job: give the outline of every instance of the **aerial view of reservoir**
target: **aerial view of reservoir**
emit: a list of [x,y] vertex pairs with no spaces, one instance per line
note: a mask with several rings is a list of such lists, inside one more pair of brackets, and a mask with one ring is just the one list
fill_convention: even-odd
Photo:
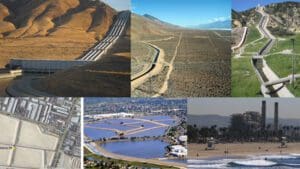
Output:
[[129,98],[85,98],[84,119],[85,157],[85,166],[88,168],[94,165],[112,162],[115,160],[122,160],[115,165],[121,166],[134,165],[137,167],[183,168],[187,153],[186,119],[187,111],[187,103],[186,99],[165,99],[159,98],[155,99]]

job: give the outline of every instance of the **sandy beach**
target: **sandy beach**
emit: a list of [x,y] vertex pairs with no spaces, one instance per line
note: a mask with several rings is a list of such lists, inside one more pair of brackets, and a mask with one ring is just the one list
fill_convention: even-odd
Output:
[[188,144],[188,153],[189,157],[204,158],[216,157],[220,157],[225,156],[224,150],[228,150],[228,152],[227,156],[236,156],[241,157],[249,155],[257,155],[278,154],[300,153],[300,143],[287,143],[288,147],[286,148],[279,148],[280,144],[281,143],[265,143],[261,142],[259,143],[240,143],[216,144],[215,146],[215,150],[205,150],[205,149],[207,145],[205,144]]
[[181,169],[183,169],[185,168],[185,164],[184,163],[180,163],[168,161],[164,161],[157,159],[148,159],[132,157],[127,156],[113,153],[109,152],[102,147],[94,143],[91,143],[98,151],[102,153],[103,156],[115,159],[118,159],[133,162],[137,161],[140,162],[153,164],[160,165],[170,166],[177,167]]

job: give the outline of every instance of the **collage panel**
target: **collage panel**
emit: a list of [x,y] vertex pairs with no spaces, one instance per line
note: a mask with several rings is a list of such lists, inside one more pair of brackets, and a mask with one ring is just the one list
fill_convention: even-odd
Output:
[[191,0],[185,2],[181,0],[150,0],[132,0],[132,4],[131,47],[132,54],[131,67],[132,72],[131,79],[131,97],[218,97],[230,96],[231,92],[231,70],[231,51],[230,47],[231,43],[231,0],[211,0],[207,1]]
[[232,60],[232,97],[300,97],[299,87],[300,67],[299,53],[300,55],[300,24],[299,20],[300,6],[300,0],[295,0],[291,1],[283,0],[278,1],[274,0],[265,0],[261,1],[255,0],[250,2],[246,0],[233,0],[232,19],[233,31]]
[[181,99],[145,98],[84,98],[84,167],[87,168],[174,168],[185,168],[186,164],[187,150],[186,122],[187,118],[187,99]]
[[52,168],[75,169],[81,169],[82,164],[81,153],[81,140],[81,98],[75,98],[24,97],[2,97],[0,100],[0,131],[1,135],[0,140],[0,168],[13,169],[41,169]]
[[131,16],[130,7],[130,0],[122,0],[122,5],[119,5],[119,1],[79,0],[0,0],[0,90],[0,95],[5,96],[24,96],[33,97],[38,96],[51,97],[55,96],[76,97],[92,96],[121,97],[130,97],[130,20]]
[[256,169],[260,168],[281,169],[300,168],[300,98],[299,82],[300,74],[300,0],[91,0],[0,0],[0,135],[0,169],[153,169],[211,169]]
[[259,168],[282,169],[287,169],[298,168],[300,164],[300,116],[299,112],[300,104],[300,99],[282,99],[270,98],[266,99],[250,98],[195,98],[193,99],[188,99],[188,117],[187,124],[188,146],[188,157],[187,168],[191,169],[210,168],[220,168],[224,169],[239,168]]

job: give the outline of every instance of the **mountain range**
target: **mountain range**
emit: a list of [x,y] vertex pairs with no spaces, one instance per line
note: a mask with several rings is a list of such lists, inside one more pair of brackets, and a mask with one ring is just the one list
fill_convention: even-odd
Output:
[[[193,125],[195,124],[199,127],[209,127],[215,125],[216,125],[219,127],[228,127],[230,124],[230,116],[225,116],[213,114],[211,115],[189,115],[188,113],[188,123],[189,125]],[[300,119],[291,119],[288,118],[284,119],[279,119],[279,124],[282,125],[287,125],[300,126]],[[271,118],[267,118],[267,124],[273,124],[273,119]]]
[[199,29],[231,29],[231,20],[227,19],[229,20],[219,21],[217,21],[209,23],[204,24],[200,24],[196,26],[190,26],[190,28]]
[[11,38],[45,36],[54,36],[86,38],[102,38],[109,28],[113,20],[113,17],[118,13],[113,9],[100,1],[84,0],[21,0],[23,1],[15,0],[0,0],[0,37],[7,38]]

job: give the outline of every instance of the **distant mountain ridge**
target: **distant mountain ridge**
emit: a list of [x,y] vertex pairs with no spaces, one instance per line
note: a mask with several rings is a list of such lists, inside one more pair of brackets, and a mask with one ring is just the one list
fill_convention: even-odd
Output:
[[144,17],[158,23],[163,25],[168,26],[175,28],[179,28],[180,26],[167,22],[159,19],[149,14],[144,14],[143,17]]
[[227,19],[229,20],[219,21],[217,21],[205,24],[201,24],[196,26],[191,26],[191,28],[202,29],[231,29],[231,20]]
[[132,31],[131,38],[134,39],[138,39],[145,36],[154,35],[170,34],[170,29],[177,29],[181,27],[174,25],[161,20],[151,15],[147,14],[141,15],[133,13],[132,12],[131,18],[132,22],[131,23],[131,33]]
[[[230,124],[230,116],[225,116],[213,114],[209,115],[189,115],[188,113],[188,123],[189,125],[193,125],[195,124],[199,127],[209,127],[215,125],[216,125],[219,127],[228,127]],[[279,119],[279,124],[282,125],[287,125],[300,126],[300,119]],[[267,124],[273,124],[273,119],[271,118],[267,118]]]
[[199,127],[205,127],[203,126],[209,127],[217,124],[218,127],[227,127],[230,123],[230,117],[228,116],[223,116],[214,114],[208,115],[192,115],[188,114],[188,124],[190,125],[194,125],[194,124],[198,126]]

